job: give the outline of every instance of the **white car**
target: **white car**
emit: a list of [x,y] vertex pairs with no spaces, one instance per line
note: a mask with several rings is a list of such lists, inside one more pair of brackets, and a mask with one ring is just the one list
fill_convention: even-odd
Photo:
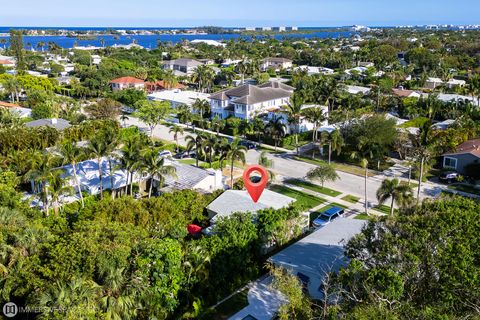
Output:
[[165,157],[169,158],[173,156],[171,152],[167,150],[162,150],[164,151],[160,151],[158,155],[161,157],[165,158]]

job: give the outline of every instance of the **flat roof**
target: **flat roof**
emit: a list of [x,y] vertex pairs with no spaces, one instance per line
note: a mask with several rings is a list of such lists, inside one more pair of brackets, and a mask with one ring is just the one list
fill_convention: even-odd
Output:
[[185,104],[190,106],[194,103],[196,99],[200,99],[207,100],[209,99],[210,94],[203,93],[192,91],[186,90],[182,91],[182,90],[175,89],[173,90],[166,90],[152,93],[147,96],[150,100],[168,101]]

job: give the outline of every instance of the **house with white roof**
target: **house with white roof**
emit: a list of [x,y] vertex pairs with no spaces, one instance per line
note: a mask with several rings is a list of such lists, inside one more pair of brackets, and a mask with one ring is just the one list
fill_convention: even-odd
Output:
[[293,61],[289,59],[280,57],[270,57],[272,58],[267,58],[263,59],[259,69],[262,71],[266,71],[269,69],[273,69],[278,72],[278,71],[287,69],[292,68],[293,64]]
[[466,85],[466,81],[464,80],[460,80],[452,78],[453,79],[449,79],[449,81],[445,83],[449,89],[452,89],[456,87],[464,87]]
[[445,83],[439,78],[431,77],[427,79],[425,83],[425,87],[432,90],[438,87],[439,86],[441,86]]
[[201,43],[213,46],[215,46],[220,47],[218,46],[224,47],[227,45],[225,44],[215,40],[203,39],[197,39],[193,40],[189,43],[196,45],[194,44],[199,44]]
[[289,103],[290,98],[293,94],[294,88],[278,81],[270,81],[257,86],[248,84],[242,85],[232,89],[228,89],[217,92],[211,95],[210,98],[212,117],[217,116],[222,119],[226,119],[230,116],[234,116],[243,119],[251,119],[257,115],[266,113],[277,110]]
[[297,71],[302,71],[307,72],[308,75],[321,74],[325,75],[329,75],[334,74],[334,70],[329,68],[321,67],[308,66],[304,65],[304,66],[295,67],[294,70]]
[[480,108],[480,102],[478,98],[475,98],[471,96],[468,96],[456,94],[450,94],[440,93],[437,95],[437,99],[444,102],[451,103],[471,103],[476,106]]
[[174,71],[176,75],[183,76],[191,75],[197,67],[203,64],[203,63],[199,61],[194,59],[185,58],[181,58],[179,59],[171,60],[167,61],[163,61],[163,68],[168,70],[172,70]]
[[209,100],[209,94],[197,92],[196,91],[173,89],[175,90],[166,90],[150,93],[152,94],[147,95],[147,99],[155,101],[166,101],[170,102],[172,108],[174,109],[181,105],[186,105],[191,108],[197,99],[204,100]]
[[192,165],[184,164],[174,161],[166,160],[165,164],[175,167],[175,176],[166,176],[163,182],[163,186],[160,192],[166,192],[176,190],[196,190],[200,192],[205,192],[209,193],[218,190],[224,190],[223,176],[220,170],[198,168],[198,167]]
[[357,94],[363,94],[361,95],[369,94],[371,90],[371,88],[359,86],[347,85],[345,86],[344,87],[345,91],[349,92],[348,93],[356,95]]
[[71,126],[69,121],[59,118],[52,118],[48,119],[40,119],[32,121],[25,123],[25,126],[33,128],[34,127],[39,127],[46,126],[57,129],[57,130],[61,131],[70,127]]
[[276,209],[287,207],[297,200],[281,194],[267,189],[265,189],[257,203],[253,202],[247,191],[243,190],[228,190],[223,193],[207,206],[207,210],[209,218],[212,222],[214,222],[222,218],[228,217],[234,213],[241,212],[248,212],[254,214],[258,211],[271,208]]

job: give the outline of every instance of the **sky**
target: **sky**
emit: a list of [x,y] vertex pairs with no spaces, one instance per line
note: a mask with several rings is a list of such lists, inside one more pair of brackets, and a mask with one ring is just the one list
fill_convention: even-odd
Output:
[[86,27],[90,26],[107,27],[188,27],[210,25],[229,27],[252,26],[295,26],[306,27],[362,25],[377,26],[440,24],[480,24],[480,0],[315,0],[144,0],[16,0],[12,1],[2,0],[0,15],[0,26],[33,26]]

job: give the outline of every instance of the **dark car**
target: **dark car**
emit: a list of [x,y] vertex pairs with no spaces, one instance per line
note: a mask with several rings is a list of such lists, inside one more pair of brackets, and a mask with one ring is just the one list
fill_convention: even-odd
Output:
[[440,181],[447,183],[457,182],[460,175],[459,174],[459,173],[451,171],[446,171],[448,172],[443,172],[439,177]]
[[242,140],[239,144],[246,147],[248,150],[253,149],[257,148],[256,147],[256,145],[252,142]]

